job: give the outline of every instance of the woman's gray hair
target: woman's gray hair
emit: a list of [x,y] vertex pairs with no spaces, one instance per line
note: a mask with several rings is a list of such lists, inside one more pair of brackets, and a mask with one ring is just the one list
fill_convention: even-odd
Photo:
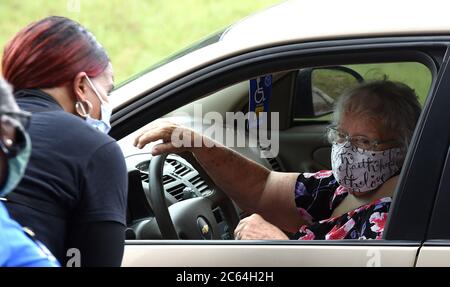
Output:
[[397,140],[401,143],[406,154],[410,142],[417,122],[421,112],[421,108],[414,90],[402,83],[385,80],[364,83],[349,91],[340,97],[336,103],[334,115],[333,124],[338,125],[343,114],[350,113],[356,115],[375,119],[380,121],[382,128],[392,131],[398,136]]

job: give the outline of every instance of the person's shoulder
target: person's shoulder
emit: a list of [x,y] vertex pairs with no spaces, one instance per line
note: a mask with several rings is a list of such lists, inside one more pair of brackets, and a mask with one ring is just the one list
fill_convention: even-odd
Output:
[[33,240],[25,234],[24,229],[15,221],[10,217],[4,205],[0,201],[0,242],[3,242],[0,246],[0,266],[23,267],[56,267],[60,266],[56,259],[45,246],[41,243]]
[[1,201],[0,202],[0,229],[2,229],[6,221],[9,220],[9,216],[5,207]]
[[17,241],[17,238],[12,237],[11,234],[14,235],[17,228],[14,224],[14,221],[12,221],[5,207],[1,201],[0,204],[0,242],[3,242],[0,245],[0,267],[7,266],[8,259],[11,257],[12,250],[10,244],[7,243],[12,240]]
[[17,222],[16,222],[10,217],[8,212],[6,208],[2,202],[0,202],[0,228],[1,232],[4,236],[7,235],[9,236],[17,234],[15,232],[16,230],[20,230],[20,227]]
[[124,157],[122,151],[117,143],[114,139],[107,135],[97,132],[101,134],[98,136],[102,138],[103,139],[98,141],[103,143],[102,144],[98,144],[94,154],[95,157],[100,157],[111,158],[116,157],[120,158],[124,160]]
[[316,195],[320,195],[320,200],[331,199],[336,190],[339,186],[331,170],[323,170],[313,173],[300,173],[297,178],[294,191],[295,191],[295,198],[299,201],[306,198],[309,201],[313,199],[315,200],[319,200],[319,197]]
[[301,183],[311,187],[314,189],[325,186],[331,190],[335,190],[338,186],[337,182],[333,174],[332,170],[320,170],[320,171],[313,173],[300,173],[297,179],[297,184]]
[[34,152],[44,155],[50,150],[67,159],[73,160],[75,150],[77,155],[76,162],[84,165],[88,164],[97,158],[101,158],[107,164],[113,162],[117,162],[119,157],[123,157],[120,149],[114,139],[91,126],[83,119],[72,114],[62,111],[53,111],[49,112],[37,113],[31,124],[29,131],[31,138]]
[[67,129],[65,130],[74,129],[83,129],[83,125],[86,125],[81,118],[74,115],[70,113],[60,110],[48,110],[50,111],[36,112],[32,113],[32,123],[41,123],[45,122],[45,124],[51,127],[57,128],[59,127]]
[[35,117],[40,117],[44,119],[55,132],[58,132],[58,137],[67,137],[74,141],[78,143],[82,143],[84,142],[95,147],[96,146],[100,146],[111,142],[115,142],[115,140],[107,135],[102,133],[91,126],[83,119],[70,113],[63,111],[50,111],[48,112],[38,113],[32,116]]
[[42,118],[53,119],[58,119],[50,124],[56,125],[65,126],[68,124],[72,125],[75,127],[81,127],[86,124],[83,119],[79,117],[68,112],[67,112],[60,110],[55,110],[51,111],[48,111],[36,113],[33,113],[33,118],[44,117]]
[[311,178],[318,179],[334,179],[333,173],[332,170],[320,170],[320,171],[313,173],[302,173],[303,178],[307,179]]
[[91,154],[89,158],[88,164],[104,170],[109,170],[110,173],[113,167],[114,170],[126,171],[125,159],[122,151],[118,144],[114,139],[109,136],[98,131],[94,131],[98,134],[98,138],[95,145],[95,148],[91,148]]

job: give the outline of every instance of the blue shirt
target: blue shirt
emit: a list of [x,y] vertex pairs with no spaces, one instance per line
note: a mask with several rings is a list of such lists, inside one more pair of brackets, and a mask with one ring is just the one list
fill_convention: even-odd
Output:
[[16,220],[23,226],[30,228],[35,233],[38,240],[45,244],[62,264],[68,259],[67,251],[72,247],[70,241],[74,238],[72,230],[77,227],[100,222],[113,222],[126,226],[127,185],[127,172],[124,157],[118,145],[114,139],[88,125],[85,120],[67,112],[49,95],[39,90],[22,90],[15,93],[17,103],[21,109],[31,112],[32,116],[28,130],[32,143],[32,152],[24,176],[18,186],[8,197],[9,201],[6,205],[12,218]]
[[56,260],[43,245],[30,239],[24,232],[19,224],[10,218],[3,204],[0,201],[0,267],[58,267],[59,265]]

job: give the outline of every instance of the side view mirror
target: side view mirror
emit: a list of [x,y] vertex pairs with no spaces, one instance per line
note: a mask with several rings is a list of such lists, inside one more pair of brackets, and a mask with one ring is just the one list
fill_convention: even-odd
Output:
[[312,68],[307,68],[299,70],[296,83],[295,108],[295,118],[313,118],[323,116],[333,112],[335,102],[339,96],[349,89],[354,87],[364,81],[363,77],[357,72],[347,67],[341,66],[328,66],[330,67]]

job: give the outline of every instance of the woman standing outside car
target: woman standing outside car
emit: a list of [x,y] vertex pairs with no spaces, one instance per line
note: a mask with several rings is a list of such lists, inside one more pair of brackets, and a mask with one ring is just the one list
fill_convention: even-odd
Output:
[[108,103],[108,94],[113,88],[114,79],[112,66],[105,51],[92,34],[79,24],[65,17],[49,17],[23,28],[5,47],[2,62],[2,74],[13,86],[17,102],[22,109],[32,113],[29,131],[33,146],[29,163],[22,181],[8,197],[7,207],[12,217],[24,226],[31,228],[39,239],[53,252],[63,265],[75,253],[82,266],[120,266],[123,253],[124,232],[126,225],[127,175],[123,155],[116,142],[107,135],[110,128],[109,120],[112,110]]

